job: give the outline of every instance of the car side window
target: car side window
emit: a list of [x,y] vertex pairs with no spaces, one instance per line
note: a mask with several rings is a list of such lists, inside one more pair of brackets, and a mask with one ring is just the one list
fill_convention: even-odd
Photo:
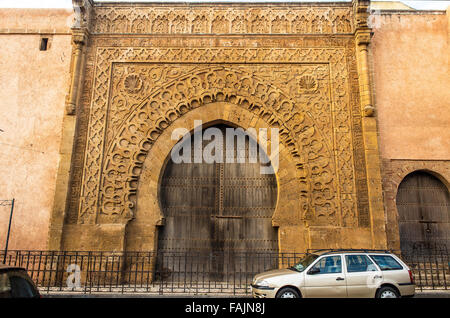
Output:
[[375,261],[382,271],[389,270],[399,270],[403,269],[402,265],[399,264],[392,256],[386,255],[370,255],[371,258]]
[[29,298],[36,297],[37,295],[34,288],[25,278],[18,276],[14,275],[10,275],[9,279],[11,288],[11,297],[16,298]]
[[318,274],[335,273],[341,273],[342,271],[341,257],[339,256],[328,256],[319,260],[312,268],[313,269],[319,269],[319,270]]
[[347,272],[351,273],[352,272],[360,272],[373,271],[377,271],[377,269],[374,263],[365,255],[346,255],[346,260]]

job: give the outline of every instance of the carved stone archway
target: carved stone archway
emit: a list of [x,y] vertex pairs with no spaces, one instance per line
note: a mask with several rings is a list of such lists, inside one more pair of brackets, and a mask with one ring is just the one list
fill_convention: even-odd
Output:
[[[194,120],[199,120],[204,123],[217,122],[224,122],[246,129],[252,127],[256,129],[263,128],[272,128],[272,126],[245,108],[228,102],[212,102],[195,109],[173,122],[171,126],[162,133],[149,151],[143,164],[138,186],[135,217],[129,224],[127,231],[127,250],[142,249],[143,245],[145,250],[154,250],[157,240],[156,233],[156,227],[163,224],[163,215],[159,200],[159,186],[164,169],[173,147],[179,140],[171,140],[172,131],[178,128],[194,129]],[[296,166],[288,149],[281,145],[279,156],[279,167],[276,176],[278,188],[277,204],[272,219],[273,226],[279,227],[279,239],[280,249],[284,247],[286,233],[293,228],[302,226],[300,211],[304,210],[307,204],[307,199],[302,192],[302,178]],[[297,239],[299,246],[303,246],[307,243]],[[294,200],[288,198],[298,198]]]
[[[302,194],[304,204],[302,218],[307,217],[306,213],[311,212],[311,207],[327,206],[330,211],[336,206],[323,198],[313,198],[311,183],[322,190],[329,186],[334,187],[333,164],[329,160],[332,156],[313,117],[302,109],[281,90],[262,80],[224,66],[215,66],[202,69],[193,74],[183,76],[167,84],[147,98],[133,110],[130,114],[117,128],[118,133],[114,136],[105,152],[104,171],[102,181],[102,196],[100,200],[101,214],[107,215],[109,222],[117,216],[132,217],[135,210],[135,197],[143,163],[149,152],[164,131],[173,125],[177,121],[199,108],[202,114],[204,106],[214,102],[224,102],[236,105],[249,111],[252,117],[280,130],[280,140],[294,164],[299,181],[298,187]],[[137,86],[141,80],[133,74],[125,78],[125,86],[131,76]],[[119,175],[127,175],[129,178],[118,178]],[[252,123],[248,122],[246,128],[252,127]],[[221,116],[210,120],[223,119]],[[190,127],[189,123],[185,122],[185,127]],[[121,202],[116,202],[118,196]]]
[[[100,209],[97,219],[100,223],[116,223],[125,224],[128,220],[136,218],[128,227],[126,232],[128,249],[154,249],[156,226],[161,224],[162,213],[159,204],[151,209],[148,202],[158,203],[157,186],[165,161],[176,141],[169,139],[174,128],[191,128],[195,120],[200,120],[204,123],[217,120],[224,120],[243,128],[278,128],[280,133],[280,173],[283,177],[277,186],[281,195],[278,201],[282,207],[275,210],[273,224],[282,228],[279,232],[281,236],[298,233],[299,229],[293,229],[303,224],[305,220],[321,217],[331,221],[330,214],[334,214],[337,204],[332,192],[335,187],[333,155],[329,151],[329,147],[312,115],[303,110],[284,92],[265,80],[236,69],[219,65],[196,68],[194,72],[180,76],[168,82],[149,96],[145,97],[115,129],[118,133],[114,135],[105,151],[105,157],[101,185]],[[140,92],[146,80],[136,72],[124,76],[123,85],[128,94]],[[133,246],[133,236],[148,237],[148,245],[143,245],[141,239],[139,246]],[[153,188],[146,189],[145,181],[141,179],[144,171],[147,178],[151,179]],[[304,249],[308,244],[292,236],[288,241],[298,241],[299,248]],[[145,215],[142,211],[153,211],[152,215]],[[279,238],[280,248],[285,240]],[[140,223],[145,229],[138,229]],[[146,197],[151,201],[141,200]],[[139,212],[145,217],[138,217]],[[121,174],[127,178],[120,178]]]

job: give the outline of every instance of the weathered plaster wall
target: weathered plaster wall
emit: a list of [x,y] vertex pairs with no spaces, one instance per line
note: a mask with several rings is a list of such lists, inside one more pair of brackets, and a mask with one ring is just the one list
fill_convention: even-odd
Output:
[[382,158],[395,159],[440,160],[450,160],[450,95],[449,58],[449,18],[448,11],[436,14],[415,12],[411,14],[391,13],[385,13],[376,17],[372,44],[375,102],[378,117],[380,141],[380,150]]
[[379,131],[380,147],[380,154],[382,158],[382,167],[384,202],[386,213],[386,227],[388,247],[399,250],[400,248],[396,198],[398,186],[406,175],[416,170],[426,170],[438,176],[447,186],[450,179],[450,90],[449,63],[450,10],[446,12],[435,12],[383,13],[374,16],[374,34],[371,47],[375,98]]
[[[0,199],[16,199],[9,247],[13,249],[47,249],[48,224],[53,201],[57,168],[58,164],[62,122],[65,96],[67,92],[71,54],[71,43],[70,26],[73,18],[71,10],[1,9],[0,14],[0,41],[3,45],[0,54]],[[9,216],[10,207],[0,207],[0,248],[4,249]],[[39,51],[40,36],[49,37],[49,50]]]

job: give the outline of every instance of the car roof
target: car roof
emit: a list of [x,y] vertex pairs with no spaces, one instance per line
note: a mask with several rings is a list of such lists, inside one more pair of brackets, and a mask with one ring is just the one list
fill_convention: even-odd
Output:
[[322,250],[313,250],[309,253],[319,255],[317,256],[336,254],[363,254],[367,253],[374,254],[393,254],[389,251],[385,250],[377,250],[357,249],[335,249],[337,250],[331,249],[324,249]]
[[0,264],[0,271],[9,270],[26,270],[22,267],[12,265]]

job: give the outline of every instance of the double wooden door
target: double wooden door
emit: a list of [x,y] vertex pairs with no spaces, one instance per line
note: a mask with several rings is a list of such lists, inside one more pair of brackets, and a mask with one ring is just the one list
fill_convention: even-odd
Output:
[[[233,149],[226,149],[226,142],[219,142],[223,149],[221,157],[233,150],[235,158],[243,156],[245,163],[226,163],[224,156],[222,162],[209,163],[196,161],[194,157],[199,155],[193,149],[195,135],[191,139],[191,154],[192,162],[174,163],[170,158],[161,181],[160,198],[166,224],[160,228],[158,243],[158,252],[163,266],[171,273],[177,272],[182,279],[182,272],[202,272],[216,279],[225,279],[227,274],[248,271],[249,267],[261,266],[260,255],[267,255],[265,268],[276,266],[270,256],[277,252],[277,231],[272,226],[271,218],[275,208],[277,193],[275,174],[261,174],[260,168],[263,164],[260,159],[255,163],[248,161],[249,140],[247,136],[244,147],[239,147],[236,139]],[[220,125],[213,127],[220,130],[225,138],[227,126]],[[202,148],[208,147],[209,141],[203,141]]]

